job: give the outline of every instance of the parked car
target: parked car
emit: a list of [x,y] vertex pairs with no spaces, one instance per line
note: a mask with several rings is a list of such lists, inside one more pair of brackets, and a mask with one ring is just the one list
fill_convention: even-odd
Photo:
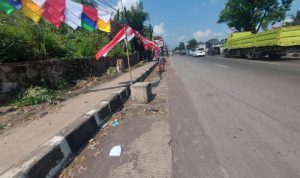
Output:
[[199,48],[194,51],[194,55],[192,56],[197,57],[205,57],[206,53],[204,48]]

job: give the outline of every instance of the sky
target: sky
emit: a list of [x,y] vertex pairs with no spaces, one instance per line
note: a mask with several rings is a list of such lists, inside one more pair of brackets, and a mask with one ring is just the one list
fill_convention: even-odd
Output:
[[[158,35],[162,35],[169,46],[172,47],[178,46],[179,42],[181,41],[185,42],[193,38],[199,41],[203,41],[204,42],[212,38],[216,38],[223,39],[231,30],[224,24],[220,24],[216,23],[218,19],[220,11],[225,7],[226,0],[141,0],[143,2],[145,10],[150,14],[150,19],[151,23],[154,27],[154,32]],[[294,0],[294,2],[291,11],[287,14],[295,14],[297,10],[300,10],[300,0]],[[129,6],[133,4],[136,4],[139,0],[123,0],[125,5]]]

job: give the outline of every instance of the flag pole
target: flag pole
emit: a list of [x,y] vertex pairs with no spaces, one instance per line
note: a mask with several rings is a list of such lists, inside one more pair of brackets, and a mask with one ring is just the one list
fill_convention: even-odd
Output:
[[130,61],[128,46],[129,46],[127,35],[127,32],[124,24],[125,22],[125,17],[124,12],[125,14],[125,9],[123,4],[123,0],[119,0],[121,1],[122,9],[123,13],[122,11],[123,21],[124,19],[123,27],[125,34],[125,41],[127,56],[128,68],[130,77],[130,81],[131,85],[133,84],[132,75]]

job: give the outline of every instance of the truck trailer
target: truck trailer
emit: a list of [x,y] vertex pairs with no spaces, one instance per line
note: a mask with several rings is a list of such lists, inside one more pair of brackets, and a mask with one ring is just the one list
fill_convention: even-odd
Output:
[[238,32],[232,33],[225,39],[224,50],[224,54],[226,57],[235,56],[247,57],[248,59],[253,60],[259,57],[268,56],[273,59],[277,59],[282,56],[286,55],[287,51],[292,49],[293,50],[300,51],[300,26],[290,26],[288,27],[283,27],[275,29],[265,31],[254,34],[250,32]]

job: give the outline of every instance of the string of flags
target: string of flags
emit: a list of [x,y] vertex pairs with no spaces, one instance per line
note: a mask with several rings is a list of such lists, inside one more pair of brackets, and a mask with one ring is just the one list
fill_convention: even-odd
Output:
[[82,27],[91,32],[92,32],[98,29],[105,32],[110,32],[111,28],[110,23],[112,15],[99,9],[75,2],[71,0],[0,0],[0,10],[9,15],[13,13],[17,10],[21,10],[24,15],[28,17],[35,22],[38,23],[42,17],[47,21],[52,24],[59,29],[62,23],[66,24],[75,30],[80,27]]
[[[17,10],[21,10],[23,14],[31,19],[35,22],[38,23],[42,17],[47,21],[52,24],[59,29],[64,22],[66,24],[75,30],[80,27],[82,27],[91,32],[96,31],[94,30],[98,29],[105,32],[110,32],[111,28],[110,23],[112,15],[108,13],[92,7],[69,0],[0,0],[0,10],[9,15],[13,13]],[[135,37],[137,37],[146,50],[153,49],[156,56],[160,49],[154,42],[138,33],[138,32],[127,25],[119,31],[112,41],[102,48],[96,55],[96,60],[99,60],[102,56],[106,56],[108,52],[112,50],[118,43],[127,38],[128,41],[132,40]]]
[[127,25],[125,27],[121,29],[113,39],[105,46],[100,50],[98,52],[96,55],[96,60],[101,60],[99,59],[103,56],[105,57],[118,43],[127,38],[128,41],[130,41],[135,37],[137,37],[143,45],[145,49],[146,50],[153,49],[155,53],[155,55],[157,55],[160,49],[154,42],[138,33],[138,32]]

